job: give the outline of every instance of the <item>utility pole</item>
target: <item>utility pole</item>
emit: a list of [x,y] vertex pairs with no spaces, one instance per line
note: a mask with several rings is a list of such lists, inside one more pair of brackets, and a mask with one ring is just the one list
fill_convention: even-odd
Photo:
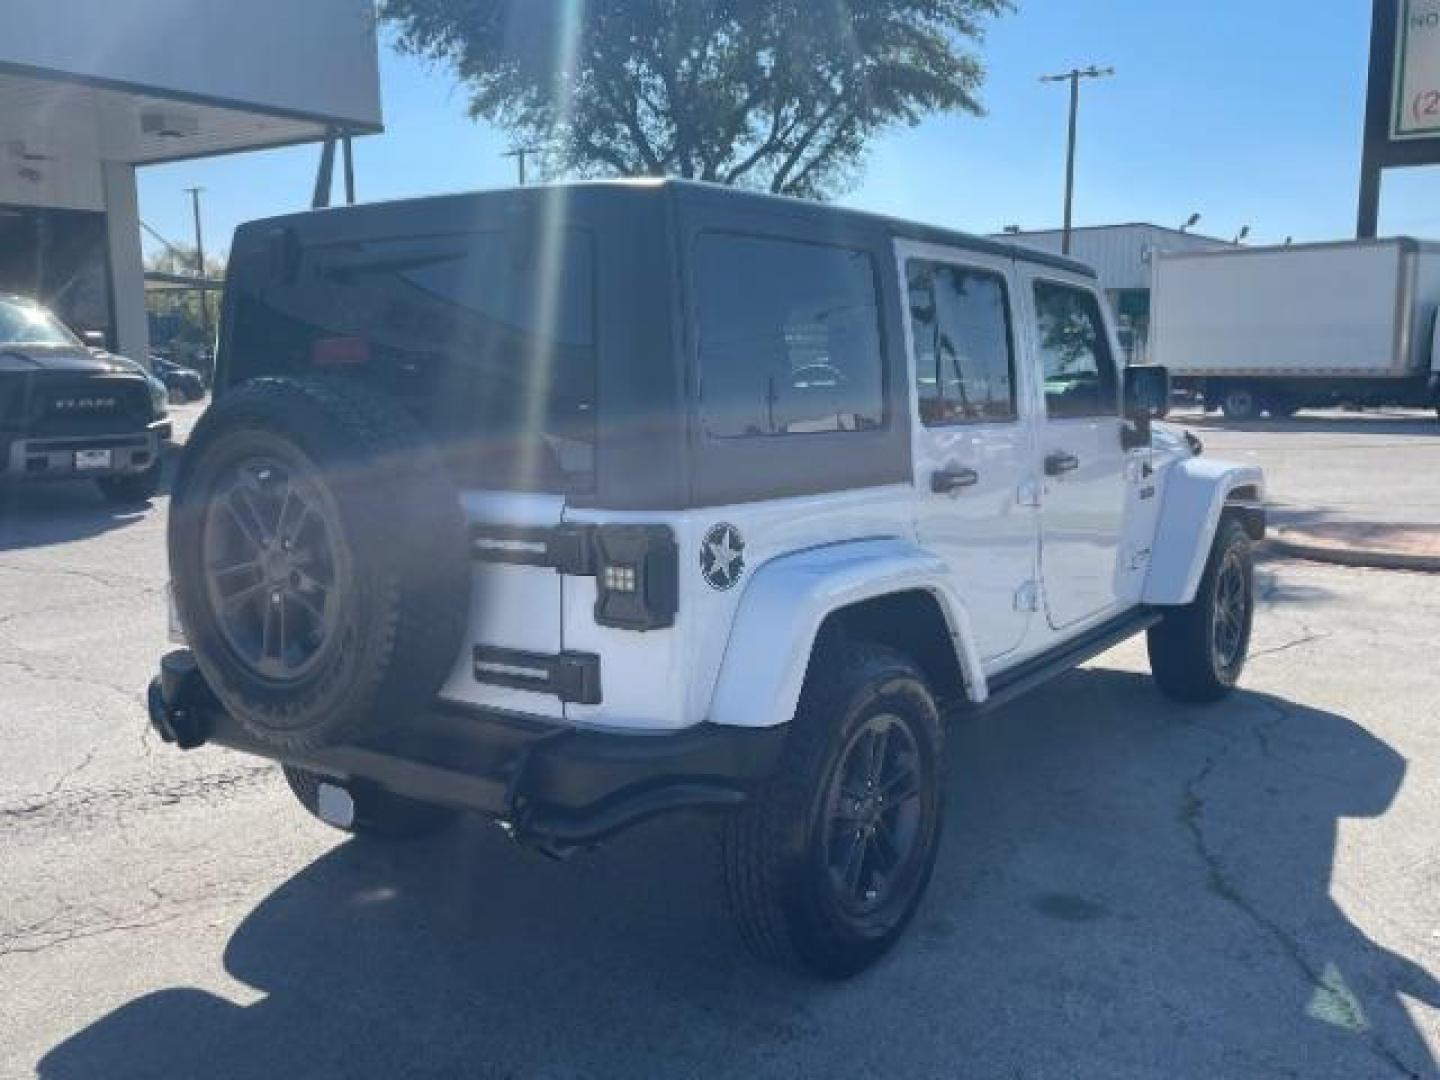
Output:
[[503,157],[515,158],[517,162],[519,186],[527,186],[527,164],[529,156],[542,153],[547,147],[538,146],[525,146],[517,147],[502,154]]
[[1114,68],[1100,68],[1093,65],[1084,69],[1074,69],[1065,73],[1041,77],[1043,83],[1070,82],[1070,102],[1064,225],[1062,252],[1068,256],[1072,248],[1074,191],[1080,93],[1080,80],[1085,79],[1098,79],[1114,76]]
[[207,276],[203,236],[200,196],[205,189],[198,187],[185,189],[192,196],[197,269],[197,277],[203,285],[200,289],[202,334],[206,347],[210,347],[211,337],[211,325],[209,307],[209,292],[204,286]]

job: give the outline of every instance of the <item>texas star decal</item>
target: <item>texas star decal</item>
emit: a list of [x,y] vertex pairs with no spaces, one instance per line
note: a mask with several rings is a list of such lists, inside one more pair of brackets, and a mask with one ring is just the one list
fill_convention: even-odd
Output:
[[721,591],[729,590],[739,581],[744,571],[744,541],[737,529],[728,523],[714,526],[706,535],[701,550],[701,568],[703,577],[712,588]]

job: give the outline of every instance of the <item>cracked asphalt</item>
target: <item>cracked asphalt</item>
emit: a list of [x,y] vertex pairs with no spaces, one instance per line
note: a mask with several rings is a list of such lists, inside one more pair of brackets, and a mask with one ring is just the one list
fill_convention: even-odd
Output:
[[[180,754],[148,736],[141,693],[165,642],[163,500],[148,514],[115,516],[83,489],[30,492],[0,518],[0,1077],[583,1076],[1245,1077],[1440,1076],[1440,707],[1440,578],[1267,561],[1261,571],[1262,604],[1245,691],[1220,708],[1178,708],[1152,689],[1141,644],[1130,643],[997,715],[951,727],[949,811],[935,882],[907,940],[879,969],[847,985],[814,984],[771,972],[743,956],[721,910],[709,820],[662,820],[562,865],[514,848],[480,821],[408,848],[349,841],[304,817],[271,767],[218,750]],[[1213,454],[1234,436],[1264,457],[1266,435],[1208,432]]]

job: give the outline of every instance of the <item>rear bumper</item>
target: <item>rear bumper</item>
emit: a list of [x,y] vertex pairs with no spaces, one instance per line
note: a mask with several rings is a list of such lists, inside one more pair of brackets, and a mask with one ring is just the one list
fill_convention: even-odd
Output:
[[659,814],[681,809],[721,809],[739,806],[778,763],[785,729],[736,729],[707,724],[666,735],[614,734],[576,729],[525,716],[438,706],[412,717],[389,733],[366,742],[302,752],[281,751],[259,741],[217,704],[187,650],[167,655],[149,693],[150,723],[165,741],[186,749],[208,744],[219,745],[321,773],[340,784],[370,784],[400,795],[480,813],[504,822],[519,840],[561,848],[592,843]]
[[[164,446],[173,437],[173,424],[167,419],[152,423],[140,431],[113,435],[34,438],[19,437],[9,442],[8,451],[0,461],[0,477],[12,482],[58,480],[131,475],[146,471],[158,462]],[[77,454],[84,451],[109,451],[109,465],[97,468],[77,468]]]

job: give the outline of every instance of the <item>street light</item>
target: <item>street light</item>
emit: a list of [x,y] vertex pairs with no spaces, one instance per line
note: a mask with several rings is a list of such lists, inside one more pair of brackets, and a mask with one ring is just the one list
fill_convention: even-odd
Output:
[[1069,82],[1071,92],[1070,103],[1063,241],[1062,253],[1068,256],[1071,252],[1073,227],[1073,208],[1080,83],[1081,79],[1098,79],[1114,76],[1114,68],[1102,68],[1092,65],[1083,69],[1074,69],[1069,72],[1041,77],[1041,83],[1052,83]]
[[1202,214],[1197,212],[1191,215],[1187,221],[1182,225],[1179,231],[1182,233],[1188,233],[1190,229],[1194,228],[1202,219]]
[[1243,227],[1235,238],[1233,242],[1236,246],[1242,245],[1249,237],[1251,233],[1251,227],[1247,225]]

